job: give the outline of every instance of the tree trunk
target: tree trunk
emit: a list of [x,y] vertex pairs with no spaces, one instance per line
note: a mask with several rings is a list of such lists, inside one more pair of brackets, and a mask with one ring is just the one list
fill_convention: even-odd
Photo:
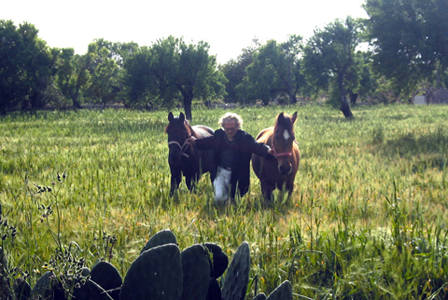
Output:
[[358,94],[356,93],[351,92],[349,93],[350,97],[350,103],[352,104],[356,104],[357,98],[358,98]]
[[297,102],[297,100],[296,95],[294,91],[291,91],[289,95],[290,100],[290,104],[296,104]]
[[72,96],[73,107],[76,108],[80,109],[81,107],[81,105],[79,101],[78,102],[79,95],[79,91],[78,91],[73,95]]
[[183,103],[186,117],[186,119],[190,121],[191,124],[192,118],[192,102],[193,96],[188,95],[184,95],[183,99]]
[[349,119],[353,119],[354,117],[350,109],[350,107],[347,101],[346,97],[341,95],[341,105],[340,109],[343,113],[345,117],[345,118]]
[[341,104],[340,109],[343,113],[346,119],[353,119],[354,117],[350,109],[346,96],[346,92],[345,87],[343,83],[344,79],[344,76],[341,74],[339,74],[338,78],[338,82],[340,94]]

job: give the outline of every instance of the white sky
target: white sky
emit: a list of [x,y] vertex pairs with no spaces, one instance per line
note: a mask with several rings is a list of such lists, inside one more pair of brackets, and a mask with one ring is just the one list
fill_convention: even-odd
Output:
[[244,0],[225,0],[220,2],[209,0],[152,0],[144,1],[128,0],[124,1],[84,0],[73,1],[59,0],[0,0],[0,19],[13,21],[16,26],[25,22],[35,25],[39,32],[39,37],[47,42],[50,47],[67,48],[74,48],[77,54],[87,53],[88,44],[96,38],[101,38],[113,42],[135,42],[142,46],[150,46],[159,39],[165,38],[171,35],[178,38],[183,37],[186,43],[207,42],[210,46],[209,54],[216,55],[218,63],[223,64],[231,59],[235,59],[242,53],[242,49],[250,46],[255,36],[262,44],[271,38],[279,42],[285,42],[290,34],[297,34],[306,38],[312,35],[315,28],[321,28],[338,18],[343,20],[347,16],[368,18],[362,6],[365,0],[284,0],[266,1]]

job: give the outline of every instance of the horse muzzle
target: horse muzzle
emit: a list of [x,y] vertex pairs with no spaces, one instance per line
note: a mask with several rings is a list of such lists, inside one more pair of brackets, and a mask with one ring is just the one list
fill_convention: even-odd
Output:
[[278,169],[280,173],[280,174],[285,175],[289,175],[292,171],[292,166],[289,164],[285,165],[280,165],[279,164]]

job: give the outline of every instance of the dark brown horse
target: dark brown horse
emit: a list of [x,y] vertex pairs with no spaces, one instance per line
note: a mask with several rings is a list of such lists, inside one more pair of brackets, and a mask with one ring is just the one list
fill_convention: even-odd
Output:
[[170,166],[171,176],[171,180],[170,197],[179,186],[182,180],[182,173],[185,178],[186,184],[190,191],[195,187],[197,182],[200,178],[201,174],[211,171],[213,163],[213,151],[199,151],[197,147],[186,142],[187,139],[193,136],[197,139],[213,135],[214,130],[206,126],[201,125],[191,126],[183,113],[180,113],[179,117],[174,117],[170,111],[168,118],[169,123],[165,130],[168,136],[168,142],[169,152],[168,161]]
[[276,188],[282,191],[284,190],[288,191],[288,196],[290,196],[294,188],[294,179],[298,170],[300,159],[300,154],[294,131],[294,124],[297,118],[297,111],[291,117],[282,112],[277,116],[274,127],[267,128],[261,131],[256,138],[257,142],[264,143],[270,146],[274,151],[276,160],[268,160],[256,155],[252,155],[252,166],[255,173],[260,181],[263,196],[269,203],[272,199],[272,193]]

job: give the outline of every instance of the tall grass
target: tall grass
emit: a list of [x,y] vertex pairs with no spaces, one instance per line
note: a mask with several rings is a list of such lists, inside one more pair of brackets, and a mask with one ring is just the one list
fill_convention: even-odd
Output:
[[[245,240],[250,243],[252,261],[248,299],[260,291],[269,293],[285,279],[291,280],[295,295],[321,299],[442,299],[447,297],[448,267],[447,261],[448,189],[447,167],[448,155],[448,106],[382,106],[353,108],[356,120],[346,121],[337,110],[316,106],[235,109],[244,119],[243,128],[254,136],[263,128],[272,126],[276,115],[283,110],[290,114],[297,110],[299,116],[295,127],[302,158],[292,199],[284,202],[278,195],[273,209],[263,208],[259,182],[252,173],[250,192],[233,207],[217,208],[212,205],[213,194],[208,175],[201,179],[197,194],[190,194],[183,183],[176,197],[169,198],[169,176],[167,139],[163,132],[167,122],[167,112],[140,112],[121,110],[62,112],[39,112],[35,114],[6,116],[0,119],[0,202],[2,206],[2,219],[8,221],[2,245],[10,265],[30,272],[29,280],[32,284],[48,268],[47,264],[55,255],[56,250],[76,242],[80,256],[89,267],[99,259],[108,260],[117,267],[123,276],[150,236],[162,229],[169,228],[176,234],[181,250],[194,243],[217,242],[231,258],[238,245]],[[192,124],[203,124],[215,128],[223,110],[195,110]],[[58,181],[58,174],[68,176]],[[11,226],[18,232],[13,237]]]

